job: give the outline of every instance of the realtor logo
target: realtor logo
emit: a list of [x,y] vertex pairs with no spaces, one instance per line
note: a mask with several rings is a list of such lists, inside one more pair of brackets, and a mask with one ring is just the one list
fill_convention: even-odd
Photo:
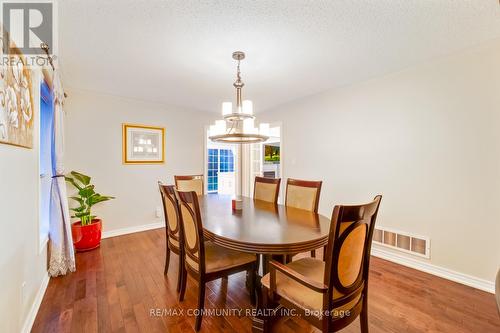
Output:
[[43,53],[40,47],[42,42],[47,44],[52,47],[54,41],[53,37],[54,33],[53,28],[53,3],[49,2],[31,2],[9,1],[2,1],[2,16],[4,29],[3,34],[3,48],[4,52],[10,54],[10,48],[14,43],[21,52],[26,55],[41,54]]

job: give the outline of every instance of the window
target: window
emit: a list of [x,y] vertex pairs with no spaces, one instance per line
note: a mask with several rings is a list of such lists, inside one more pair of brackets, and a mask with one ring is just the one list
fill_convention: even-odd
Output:
[[208,174],[207,178],[207,192],[218,192],[219,188],[219,173],[234,173],[234,158],[235,160],[234,152],[230,149],[208,148],[208,166],[207,170]]
[[234,156],[232,151],[228,149],[221,149],[220,152],[220,172],[234,172]]
[[217,192],[218,188],[219,156],[219,150],[217,149],[208,149],[208,192]]
[[52,93],[45,81],[43,81],[40,88],[40,138],[39,161],[40,183],[39,189],[40,193],[39,214],[40,248],[42,248],[48,239],[50,212],[50,198],[52,171],[52,139],[54,115]]

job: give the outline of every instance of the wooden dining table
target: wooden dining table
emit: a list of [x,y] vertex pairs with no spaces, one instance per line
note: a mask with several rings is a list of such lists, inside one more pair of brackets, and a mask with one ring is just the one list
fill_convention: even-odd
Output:
[[[249,253],[261,254],[263,258],[261,270],[264,275],[268,272],[267,263],[272,256],[281,256],[292,255],[321,248],[327,245],[330,225],[330,219],[317,213],[258,200],[242,196],[242,209],[238,211],[232,210],[232,197],[228,195],[208,194],[199,197],[199,201],[204,230],[205,238],[221,246],[231,249]],[[262,332],[265,326],[265,318],[253,317],[253,331]],[[260,301],[260,283],[257,283],[257,294]],[[261,305],[259,300],[257,308]]]
[[268,255],[284,255],[305,252],[320,248],[327,244],[330,224],[330,219],[317,213],[262,201],[242,196],[242,210],[236,211],[232,210],[231,196],[211,194],[200,197],[199,201],[204,230],[204,236],[220,246],[244,252]]

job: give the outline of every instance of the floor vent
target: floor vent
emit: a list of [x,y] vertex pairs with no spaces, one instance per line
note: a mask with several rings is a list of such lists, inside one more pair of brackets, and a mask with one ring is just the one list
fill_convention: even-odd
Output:
[[375,228],[373,238],[375,243],[407,253],[430,259],[430,238],[425,236],[419,236],[379,226]]

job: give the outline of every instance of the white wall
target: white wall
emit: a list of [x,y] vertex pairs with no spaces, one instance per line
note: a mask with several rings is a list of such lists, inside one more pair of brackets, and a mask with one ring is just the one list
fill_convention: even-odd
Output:
[[[157,184],[158,179],[173,185],[174,174],[204,174],[204,126],[209,124],[211,119],[215,116],[207,113],[190,111],[174,107],[166,107],[158,104],[83,91],[68,89],[69,97],[65,105],[66,115],[66,171],[76,170],[91,176],[97,190],[102,194],[116,196],[115,200],[95,205],[95,213],[103,219],[103,228],[105,232],[111,232],[126,228],[133,228],[144,225],[163,222],[163,218],[155,218],[155,208],[162,206]],[[166,163],[158,165],[122,165],[122,123],[140,124],[165,127],[166,143]]]
[[[45,244],[40,244],[39,236],[38,207],[39,178],[38,165],[39,141],[38,137],[39,119],[39,84],[38,73],[34,73],[32,78],[33,82],[35,126],[34,133],[34,149],[29,149],[0,144],[0,224],[1,230],[0,261],[0,332],[18,332],[27,327],[27,323],[36,313],[36,307],[32,309],[37,297],[40,288],[44,291],[44,283],[48,282],[47,267],[47,253]],[[24,281],[26,285],[22,288]]]
[[378,224],[431,237],[431,264],[492,281],[500,262],[500,79],[500,39],[461,53],[427,63],[381,78],[336,90],[332,90],[278,107],[258,115],[260,121],[282,121],[284,133],[283,142],[284,176],[308,179],[322,179],[324,183],[319,211],[330,216],[335,203],[365,202],[380,192],[383,196]]

